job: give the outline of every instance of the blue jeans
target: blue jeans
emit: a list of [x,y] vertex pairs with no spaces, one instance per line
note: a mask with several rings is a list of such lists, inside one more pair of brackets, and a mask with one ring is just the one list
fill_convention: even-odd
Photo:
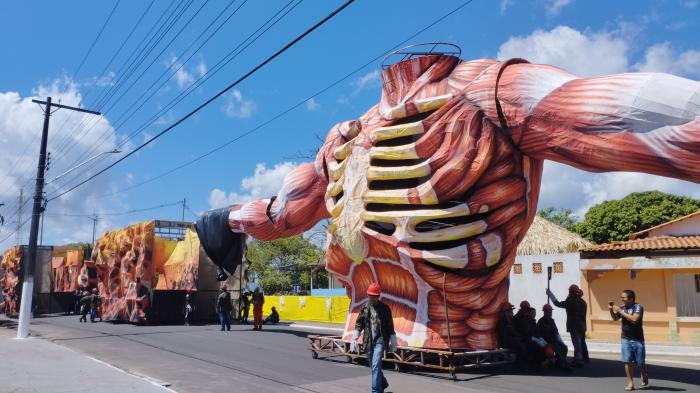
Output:
[[383,383],[384,379],[382,368],[382,361],[384,353],[384,344],[383,340],[379,339],[370,349],[368,352],[368,359],[370,360],[370,364],[372,376],[372,393],[383,393],[384,391]]
[[634,363],[641,366],[645,364],[645,345],[643,341],[634,340],[630,339],[622,338],[621,341],[621,358],[622,362],[627,363]]
[[90,311],[90,320],[91,322],[95,322],[95,319],[97,315],[97,309],[95,308],[91,308]]
[[588,352],[587,345],[585,341],[585,332],[570,332],[572,343],[574,347],[574,359],[576,363],[582,363],[586,360],[588,360]]
[[225,311],[220,311],[219,314],[219,318],[221,327],[221,331],[224,331],[224,329],[230,331],[231,325],[230,316],[229,312]]

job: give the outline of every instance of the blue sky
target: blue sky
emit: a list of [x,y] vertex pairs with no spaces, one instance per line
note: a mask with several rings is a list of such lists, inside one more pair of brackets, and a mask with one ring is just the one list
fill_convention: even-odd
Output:
[[[0,5],[0,33],[4,38],[4,61],[0,62],[0,203],[6,203],[0,210],[8,222],[0,230],[0,242],[16,228],[19,187],[25,185],[25,197],[32,195],[42,114],[30,98],[51,95],[64,103],[104,111],[104,117],[90,119],[61,110],[52,117],[49,148],[54,158],[48,180],[88,158],[116,147],[202,75],[213,70],[217,63],[278,10],[294,7],[282,20],[193,92],[120,148],[125,151],[143,142],[236,79],[343,2],[307,0],[300,3],[283,1],[236,1],[227,12],[244,5],[198,52],[186,51],[205,28],[229,5],[229,0],[155,1],[120,52],[116,52],[151,1],[121,1],[78,73],[74,74],[116,1],[4,2]],[[339,121],[356,118],[379,100],[378,60],[310,101],[305,99],[385,52],[460,5],[463,1],[424,2],[358,0],[329,22],[247,80],[148,147],[86,185],[48,204],[43,242],[56,244],[92,238],[92,220],[67,214],[98,214],[100,232],[145,219],[180,219],[182,207],[175,205],[138,213],[116,214],[175,202],[185,197],[194,213],[229,203],[275,194],[283,176],[317,147],[329,128]],[[476,0],[407,43],[442,41],[460,45],[463,59],[524,57],[533,62],[552,63],[586,76],[633,71],[661,71],[700,80],[700,5],[698,1],[648,1],[516,0],[496,1]],[[592,204],[635,191],[653,189],[700,197],[699,185],[638,174],[619,173],[594,175],[547,163],[539,206],[569,207],[580,215]],[[141,44],[148,42],[146,34],[161,15],[180,6],[185,11],[147,56],[129,79],[122,66]],[[256,127],[300,102],[299,108],[195,164],[147,184],[119,192],[150,179]],[[54,196],[120,156],[106,154],[48,186],[48,197]],[[168,80],[127,122],[132,106],[161,75]],[[14,235],[0,244],[2,250],[16,241]],[[120,86],[109,101],[97,99]],[[25,204],[23,218],[27,219],[31,204]],[[20,233],[26,243],[28,224]],[[195,214],[186,211],[185,218],[192,221]],[[190,18],[191,22],[175,37]]]

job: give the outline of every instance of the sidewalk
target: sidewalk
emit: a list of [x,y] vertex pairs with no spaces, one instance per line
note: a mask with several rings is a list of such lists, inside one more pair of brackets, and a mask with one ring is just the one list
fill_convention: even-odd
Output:
[[[646,354],[654,356],[671,356],[694,357],[700,359],[700,346],[684,345],[674,345],[646,344]],[[340,335],[343,330],[343,326],[336,324],[322,323],[299,321],[285,321],[282,323],[288,323],[290,327],[296,327],[300,329],[311,330],[317,330],[319,334],[336,335]],[[620,354],[620,342],[592,341],[588,340],[587,345],[590,353],[607,354]],[[569,349],[570,353],[573,353],[573,346],[567,333],[563,332],[562,337]]]
[[0,353],[4,354],[0,368],[0,391],[19,393],[104,393],[124,392],[137,393],[165,393],[174,391],[158,385],[154,382],[134,376],[100,361],[64,347],[38,338],[16,339],[16,330],[0,324]]

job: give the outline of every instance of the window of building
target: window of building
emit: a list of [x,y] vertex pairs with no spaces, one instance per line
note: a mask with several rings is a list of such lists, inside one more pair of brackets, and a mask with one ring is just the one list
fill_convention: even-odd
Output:
[[674,289],[676,297],[676,311],[678,317],[700,317],[700,274],[674,274]]
[[564,273],[564,267],[563,262],[554,262],[553,267],[554,274],[555,273]]
[[513,267],[513,273],[516,274],[522,274],[522,265],[520,264],[514,264]]
[[538,273],[536,274],[542,273],[542,263],[533,263],[533,268],[532,266],[533,273]]

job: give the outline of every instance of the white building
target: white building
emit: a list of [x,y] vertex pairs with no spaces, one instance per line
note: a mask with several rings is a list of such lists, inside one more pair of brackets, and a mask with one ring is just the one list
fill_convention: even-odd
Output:
[[[517,256],[510,274],[510,282],[509,301],[518,309],[521,301],[526,300],[537,310],[537,320],[542,316],[542,306],[547,303],[546,291],[548,283],[547,267],[552,267],[552,278],[550,282],[550,288],[559,300],[564,300],[568,294],[568,289],[571,284],[581,285],[582,276],[579,267],[579,256],[578,249],[591,244],[580,236],[564,229],[540,217],[535,217],[534,221],[517,250]],[[553,316],[561,333],[566,334],[566,315],[564,309],[554,307]],[[584,294],[584,300],[589,301]]]

